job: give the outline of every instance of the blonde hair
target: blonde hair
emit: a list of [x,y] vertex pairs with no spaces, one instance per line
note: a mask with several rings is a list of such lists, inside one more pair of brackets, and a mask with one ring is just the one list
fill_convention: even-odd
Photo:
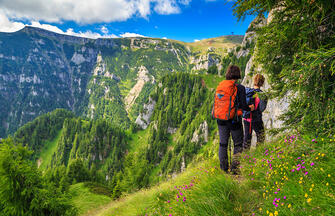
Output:
[[260,87],[262,87],[264,83],[265,79],[263,75],[259,74],[256,74],[254,77],[254,85]]

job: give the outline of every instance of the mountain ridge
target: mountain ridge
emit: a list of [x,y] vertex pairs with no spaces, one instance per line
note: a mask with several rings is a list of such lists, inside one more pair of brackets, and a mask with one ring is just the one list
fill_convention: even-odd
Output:
[[[124,123],[129,126],[130,121],[135,121],[144,102],[148,100],[149,93],[156,84],[146,82],[142,87],[140,92],[126,111],[124,102],[126,95],[135,85],[140,68],[145,67],[149,76],[158,79],[166,74],[178,72],[195,73],[206,73],[208,68],[213,65],[220,66],[221,58],[228,50],[217,50],[204,47],[197,50],[192,50],[182,42],[171,40],[148,38],[134,38],[90,39],[60,34],[43,29],[28,26],[14,33],[0,33],[0,89],[2,89],[0,106],[4,111],[0,116],[0,138],[13,133],[18,127],[40,115],[58,108],[66,108],[86,117],[93,116],[90,112],[94,109],[98,115],[113,119],[117,123]],[[94,75],[94,72],[98,66],[99,57],[104,61],[101,73]],[[107,110],[114,110],[112,114]],[[238,45],[230,44],[229,47]],[[107,107],[113,107],[113,109],[107,109]]]
[[0,32],[0,34],[12,34],[19,33],[23,32],[32,34],[33,33],[40,33],[41,35],[57,37],[62,36],[73,37],[82,39],[93,40],[109,40],[127,38],[145,38],[158,39],[171,41],[184,43],[189,44],[197,43],[197,42],[214,40],[230,38],[236,38],[236,43],[241,44],[244,36],[245,35],[232,35],[234,34],[228,35],[223,35],[215,37],[202,39],[192,42],[187,42],[179,40],[166,38],[158,38],[146,36],[124,37],[104,37],[92,38],[75,35],[72,35],[64,33],[60,33],[49,30],[43,28],[26,25],[25,27],[17,31],[13,32]]

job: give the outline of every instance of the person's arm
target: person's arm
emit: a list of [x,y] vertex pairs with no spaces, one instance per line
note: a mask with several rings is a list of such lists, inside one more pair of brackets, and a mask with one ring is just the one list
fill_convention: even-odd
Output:
[[239,103],[239,108],[245,111],[251,111],[251,108],[247,105],[246,100],[246,98],[245,87],[241,85],[237,85],[237,87],[238,93],[237,91]]

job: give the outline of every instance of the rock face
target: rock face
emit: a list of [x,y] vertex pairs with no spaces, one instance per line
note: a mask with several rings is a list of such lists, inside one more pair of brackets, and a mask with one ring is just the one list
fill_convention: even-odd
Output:
[[102,76],[110,78],[116,81],[120,81],[121,79],[114,74],[109,72],[107,69],[106,63],[104,61],[100,53],[97,57],[96,65],[97,63],[97,65],[94,70],[93,75],[96,76]]
[[267,20],[263,17],[258,16],[250,23],[247,30],[242,43],[242,46],[246,46],[248,42],[249,43],[252,43],[255,37],[256,37],[256,33],[255,31],[256,29],[261,27],[267,24]]
[[106,71],[106,64],[105,64],[101,55],[100,53],[97,57],[97,61],[96,62],[97,66],[95,67],[93,75],[95,75],[95,76],[104,74]]
[[79,54],[75,52],[72,58],[71,57],[71,61],[78,65],[86,61],[86,60],[83,56],[82,54]]
[[204,142],[208,143],[208,125],[206,121],[205,121],[201,124],[200,125],[198,129],[194,131],[193,136],[191,140],[191,142],[193,142],[198,143],[201,138],[203,138]]
[[153,113],[156,102],[150,98],[148,104],[144,104],[143,108],[143,112],[141,113],[140,113],[135,122],[138,125],[143,129],[146,129],[150,123],[150,119]]
[[145,84],[151,80],[154,81],[154,77],[150,78],[149,72],[145,66],[141,66],[138,71],[137,80],[137,82],[133,88],[132,88],[128,94],[125,99],[126,110],[128,111],[134,103],[136,99],[140,94]]
[[[263,119],[264,125],[266,129],[274,129],[283,127],[283,123],[280,119],[279,121],[279,117],[286,112],[290,104],[289,98],[293,95],[291,94],[279,99],[277,98],[269,100],[268,101],[267,107],[263,114]],[[265,76],[265,82],[262,90],[266,92],[271,92],[271,83],[268,82],[269,80],[266,74],[262,73],[262,67],[254,63],[255,56],[253,55],[249,60],[246,66],[245,76],[241,84],[247,87],[253,87],[253,75],[259,73]],[[254,29],[263,26],[268,22],[264,19],[260,19],[258,18],[250,24],[249,29]],[[244,43],[251,42],[255,39],[256,35],[254,31],[250,31],[250,34],[247,33],[243,42]],[[257,135],[253,134],[252,144],[255,145],[256,141],[255,136]],[[256,46],[255,50],[258,48]],[[250,25],[253,24],[254,26]]]
[[177,132],[176,131],[179,129],[177,128],[169,127],[168,126],[167,131],[169,134],[173,134]]
[[239,58],[243,56],[247,56],[249,53],[250,49],[249,49],[252,44],[254,43],[256,35],[255,29],[256,29],[265,25],[266,25],[267,21],[264,17],[256,17],[249,25],[245,35],[244,36],[241,46],[241,47],[245,47],[247,49],[241,49],[236,53],[236,57]]
[[[283,121],[279,120],[279,117],[287,111],[290,104],[289,97],[291,96],[287,95],[286,96],[280,99],[277,98],[269,100],[268,101],[266,110],[263,113],[263,117],[264,127],[267,129],[277,129],[282,127],[283,125]],[[253,87],[253,83],[251,75],[250,69],[253,64],[253,56],[249,61],[246,70],[246,75],[241,84],[247,87]],[[265,83],[263,88],[260,88],[264,91],[267,92],[271,91],[271,86],[268,81],[267,75],[263,74],[265,77]],[[255,145],[256,141],[256,135],[254,131],[253,134],[252,145]],[[256,72],[262,74],[262,70],[259,66],[257,69],[256,67]],[[267,139],[270,137],[266,137]]]
[[[221,54],[217,54],[215,49],[211,48],[207,50],[205,54],[193,53],[191,49],[183,43],[162,39],[140,38],[91,39],[59,34],[42,29],[31,27],[26,27],[20,31],[12,33],[0,33],[0,137],[4,137],[11,133],[15,132],[17,128],[40,115],[58,108],[72,110],[76,115],[94,118],[108,118],[114,123],[130,122],[130,117],[137,116],[142,105],[148,98],[151,90],[154,86],[155,78],[162,77],[170,73],[179,72],[197,72],[197,70],[207,70],[211,65],[216,64],[220,70]],[[131,90],[129,85],[136,83]]]
[[192,69],[192,71],[204,70],[208,70],[209,67],[215,64],[216,65],[217,65],[219,72],[221,68],[221,56],[218,55],[214,53],[208,53],[204,55],[195,56],[191,56],[190,59],[190,63],[194,65]]

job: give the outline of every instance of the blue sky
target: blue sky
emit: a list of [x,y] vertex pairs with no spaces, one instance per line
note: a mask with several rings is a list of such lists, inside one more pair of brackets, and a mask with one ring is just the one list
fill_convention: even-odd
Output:
[[217,0],[97,0],[93,1],[89,0],[32,0],[31,5],[20,0],[2,0],[0,3],[0,31],[7,32],[17,31],[27,25],[43,28],[60,33],[94,38],[101,37],[114,37],[143,36],[174,39],[188,42],[225,35],[236,34],[243,35],[247,28],[253,17],[248,17],[243,21],[238,22],[232,13],[233,1]]

